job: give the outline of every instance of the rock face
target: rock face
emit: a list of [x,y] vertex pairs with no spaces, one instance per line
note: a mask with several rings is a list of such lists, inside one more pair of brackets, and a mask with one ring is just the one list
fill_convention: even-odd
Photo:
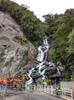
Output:
[[23,36],[23,33],[20,28],[16,23],[10,16],[11,15],[1,12],[0,13],[0,77],[3,78],[8,78],[10,75],[13,76],[17,73],[17,71],[28,63],[28,61],[34,57],[35,49],[33,45]]

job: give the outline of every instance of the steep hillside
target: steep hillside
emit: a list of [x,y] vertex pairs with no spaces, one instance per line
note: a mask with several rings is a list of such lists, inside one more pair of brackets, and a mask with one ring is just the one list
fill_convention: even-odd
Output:
[[49,24],[48,25],[48,28],[47,35],[50,36],[50,33],[53,39],[52,45],[50,50],[49,51],[49,57],[55,61],[57,62],[58,61],[61,63],[64,68],[64,73],[65,79],[70,80],[74,80],[74,9],[67,9],[64,14],[59,15],[55,14],[56,15],[51,14],[44,16],[45,18],[45,23]]
[[0,78],[8,78],[10,75],[13,76],[17,73],[17,71],[23,67],[28,63],[28,61],[34,57],[35,49],[33,45],[23,36],[23,33],[20,28],[16,23],[10,16],[10,15],[6,13],[0,12]]
[[21,6],[14,2],[9,0],[0,0],[0,9],[1,11],[9,13],[11,17],[15,19],[15,20],[20,26],[23,31],[24,35],[25,36],[34,44],[36,45],[37,44],[41,42],[46,35],[45,34],[46,28],[47,30],[47,25],[46,25],[39,20],[34,14],[32,11],[31,11],[26,7],[24,6],[26,5],[21,5]]

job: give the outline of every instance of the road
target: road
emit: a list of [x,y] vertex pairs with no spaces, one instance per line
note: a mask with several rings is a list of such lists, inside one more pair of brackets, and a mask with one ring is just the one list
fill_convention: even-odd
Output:
[[8,100],[62,100],[64,99],[57,98],[44,93],[34,92],[36,93],[25,92],[22,92],[18,93],[11,94],[5,99]]

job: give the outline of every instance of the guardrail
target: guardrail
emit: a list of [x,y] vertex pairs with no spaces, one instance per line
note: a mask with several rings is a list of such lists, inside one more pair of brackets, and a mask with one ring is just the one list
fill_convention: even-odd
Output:
[[0,100],[5,100],[5,91],[2,91],[1,89],[0,94]]
[[63,88],[61,91],[61,95],[59,95],[65,99],[70,100],[74,100],[73,90],[71,89],[67,89]]
[[74,93],[73,89],[69,89],[63,88],[59,90],[54,89],[52,86],[48,86],[50,87],[43,87],[45,88],[41,87],[37,87],[36,89],[43,92],[53,95],[60,97],[66,100],[74,100]]

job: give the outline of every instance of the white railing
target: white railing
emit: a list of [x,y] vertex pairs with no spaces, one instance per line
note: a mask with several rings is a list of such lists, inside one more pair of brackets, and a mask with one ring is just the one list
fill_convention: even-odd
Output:
[[44,87],[37,87],[36,89],[43,92],[48,93],[46,94],[56,95],[67,100],[74,100],[74,94],[72,89],[69,89],[63,88],[59,90],[54,89],[52,86],[50,86],[46,87],[42,88]]
[[60,96],[64,98],[65,99],[70,100],[74,100],[73,94],[73,90],[72,89],[68,89],[64,88],[60,91],[62,91]]

